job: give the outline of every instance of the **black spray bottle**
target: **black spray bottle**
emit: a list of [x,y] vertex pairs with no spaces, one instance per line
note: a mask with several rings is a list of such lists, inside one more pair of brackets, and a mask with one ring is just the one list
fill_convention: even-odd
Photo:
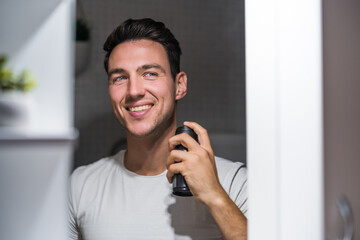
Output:
[[[192,194],[190,191],[184,178],[181,174],[175,174],[173,177],[173,194],[179,196],[192,196]],[[176,129],[175,135],[183,133],[187,133],[189,135],[198,142],[198,138],[196,133],[190,128],[186,126],[181,126]],[[175,149],[180,150],[187,151],[187,148],[186,148],[181,145],[177,145],[175,148]]]

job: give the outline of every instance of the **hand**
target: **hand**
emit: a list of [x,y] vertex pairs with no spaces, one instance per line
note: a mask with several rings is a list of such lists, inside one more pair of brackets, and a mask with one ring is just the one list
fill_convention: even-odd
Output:
[[[186,133],[176,135],[169,139],[170,153],[167,162],[167,166],[168,170],[167,175],[168,180],[171,184],[174,173],[181,173],[184,177],[190,190],[195,198],[207,206],[223,235],[224,239],[238,239],[247,240],[247,220],[233,201],[229,197],[221,185],[218,179],[214,156],[207,130],[202,127],[198,124],[194,122],[184,122],[184,125],[193,129],[198,136],[199,144]],[[187,148],[189,152],[173,149],[180,144]]]
[[[167,166],[168,170],[167,175],[168,180],[171,184],[174,174],[179,173],[184,177],[190,190],[195,198],[206,204],[207,202],[212,200],[219,194],[223,194],[223,190],[218,179],[213,150],[211,146],[209,137],[206,129],[194,122],[184,122],[184,125],[193,129],[198,136],[199,144],[191,137],[188,134],[184,133],[176,135],[169,139],[169,143],[170,153],[167,162]],[[189,150],[187,152],[175,149],[175,147],[180,144]]]

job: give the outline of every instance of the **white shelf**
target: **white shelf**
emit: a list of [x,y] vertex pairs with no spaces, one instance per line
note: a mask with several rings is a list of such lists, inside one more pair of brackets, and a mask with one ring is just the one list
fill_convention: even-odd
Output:
[[53,131],[45,131],[25,128],[11,127],[0,127],[0,142],[9,141],[75,141],[78,136],[78,130],[74,128],[70,128],[64,131],[59,132]]

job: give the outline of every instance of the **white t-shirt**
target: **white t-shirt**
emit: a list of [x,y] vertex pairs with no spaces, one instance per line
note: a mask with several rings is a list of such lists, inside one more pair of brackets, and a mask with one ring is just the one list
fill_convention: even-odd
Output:
[[[125,151],[121,151],[112,157],[104,158],[92,164],[77,168],[73,173],[70,179],[70,221],[71,239],[99,240],[138,239],[168,240],[173,239],[183,240],[188,239],[222,239],[221,233],[212,217],[205,206],[191,197],[178,197],[172,195],[172,185],[167,182],[166,171],[159,175],[153,176],[144,176],[136,174],[126,169],[123,162]],[[223,187],[245,216],[247,212],[247,180],[246,169],[242,163],[230,161],[217,157],[215,158],[219,179]]]

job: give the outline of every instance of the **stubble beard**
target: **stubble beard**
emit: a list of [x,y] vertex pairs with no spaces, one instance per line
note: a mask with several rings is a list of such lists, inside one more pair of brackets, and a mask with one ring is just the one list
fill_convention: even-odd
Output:
[[121,125],[125,128],[126,132],[130,135],[137,138],[145,138],[151,136],[159,136],[169,128],[171,127],[171,125],[175,122],[176,124],[176,104],[170,113],[165,115],[162,119],[155,119],[152,124],[151,128],[145,133],[141,134],[137,134],[132,131],[128,127],[124,122],[126,121],[120,121]]

